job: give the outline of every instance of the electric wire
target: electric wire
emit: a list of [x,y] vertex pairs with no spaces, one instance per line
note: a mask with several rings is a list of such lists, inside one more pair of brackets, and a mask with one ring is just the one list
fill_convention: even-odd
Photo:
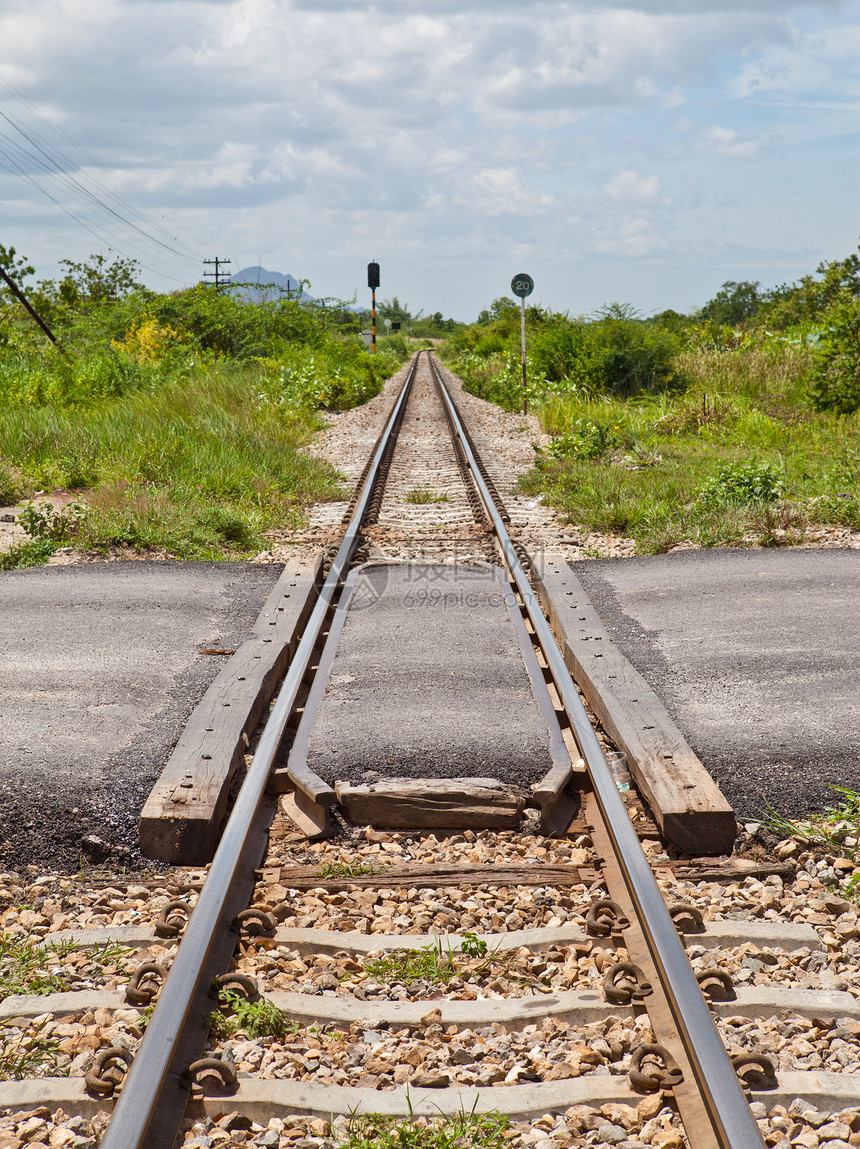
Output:
[[[38,191],[45,196],[60,209],[99,241],[124,258],[130,260],[134,258],[126,252],[113,240],[98,230],[39,183],[32,173],[28,171],[11,155],[0,144],[0,158],[4,158],[7,162],[6,171],[15,171]],[[158,268],[154,268],[146,264],[142,260],[138,260],[140,266],[144,269],[171,279],[184,284],[185,280]]]
[[[103,244],[125,258],[138,262],[143,269],[181,284],[187,283],[190,264],[199,265],[201,257],[193,252],[189,245],[175,237],[172,244],[156,233],[170,237],[164,229],[151,223],[139,210],[109,188],[103,188],[92,180],[79,168],[75,175],[69,169],[73,162],[31,125],[24,126],[9,110],[0,107],[0,118],[27,143],[25,147],[15,135],[0,131],[0,158],[5,158],[6,170],[23,178],[37,191]],[[144,258],[137,259],[122,249],[138,243],[148,250]],[[131,236],[115,229],[118,224],[136,234]],[[24,100],[5,79],[5,87]],[[106,168],[93,158],[93,162],[105,172]],[[59,182],[60,188],[47,186],[51,182]],[[132,216],[142,221],[142,227]],[[181,243],[185,251],[174,244]],[[78,148],[86,156],[85,148]],[[37,110],[33,112],[44,120]]]
[[[55,132],[91,164],[112,180],[116,180],[116,174],[71,136],[60,126],[45,116],[16,88],[7,80],[0,76],[0,83],[21,103],[48,128]],[[124,209],[134,215],[149,227],[176,243],[185,249],[184,255],[199,263],[203,256],[198,251],[179,236],[172,235],[174,228],[169,230],[154,222],[136,207],[109,187],[99,188]],[[55,146],[38,130],[31,126],[30,131],[43,145],[65,161],[69,166],[74,167],[72,160],[62,150]],[[160,210],[131,184],[126,190],[146,207],[153,211]],[[12,114],[7,110],[7,118]]]
[[0,137],[21,151],[46,174],[51,175],[55,172],[74,189],[81,193],[85,200],[100,208],[136,232],[146,240],[153,243],[185,261],[189,258],[186,254],[175,249],[154,237],[113,208],[75,177],[62,169],[52,157],[35,141],[14,123],[0,107],[0,118],[4,119],[19,131],[44,159],[40,160],[36,155],[29,153],[6,134],[0,132]]

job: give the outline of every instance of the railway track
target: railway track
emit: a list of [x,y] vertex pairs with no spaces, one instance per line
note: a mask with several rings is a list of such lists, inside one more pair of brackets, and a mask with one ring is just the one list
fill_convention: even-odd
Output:
[[[76,961],[91,981],[56,995],[5,998],[0,1018],[14,1032],[60,1017],[77,1075],[0,1083],[0,1108],[36,1111],[54,1145],[73,1144],[45,1114],[113,1112],[100,1143],[109,1149],[168,1148],[186,1133],[194,1144],[328,1145],[359,1111],[403,1120],[497,1112],[510,1116],[522,1145],[620,1144],[719,1149],[860,1143],[860,1074],[849,1073],[860,1030],[860,976],[815,989],[809,979],[855,939],[848,906],[818,884],[819,920],[784,922],[778,914],[786,867],[687,866],[669,856],[633,798],[620,794],[604,760],[606,741],[592,726],[528,578],[528,556],[508,532],[505,512],[431,355],[417,356],[347,511],[339,543],[207,871],[178,870],[151,889],[138,887],[133,910],[114,886],[99,894],[87,929],[34,928],[54,943],[58,966],[100,952],[103,964]],[[388,548],[417,561],[500,562],[559,712],[572,761],[541,784],[542,818],[561,810],[565,833],[549,839],[532,816],[521,831],[468,830],[454,835],[365,831],[307,844],[266,789],[295,709],[335,622],[337,602],[357,562],[383,558]],[[308,817],[331,799],[310,771],[291,778]],[[98,1048],[87,1051],[75,1040],[93,1030],[84,1018],[99,1018]],[[254,1017],[274,1033],[248,1038],[240,1026]],[[799,1033],[805,1043],[800,1058],[783,1054]]]

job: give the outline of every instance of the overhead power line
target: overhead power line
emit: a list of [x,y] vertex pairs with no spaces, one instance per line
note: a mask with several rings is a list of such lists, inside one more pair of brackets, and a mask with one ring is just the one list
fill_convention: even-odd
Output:
[[[135,258],[123,250],[120,243],[94,226],[45,187],[10,154],[8,150],[0,146],[0,157],[5,157],[8,171],[11,163],[11,169],[20,175],[37,190],[77,223],[97,239],[99,243],[105,245],[127,259]],[[142,267],[157,274],[164,275],[178,282],[185,282],[175,274],[177,269],[173,268],[173,273],[167,272],[163,268],[154,268],[139,260]]]
[[[114,231],[124,246],[140,244],[150,250],[149,258],[162,264],[161,269],[146,268],[162,275],[172,259],[178,260],[178,266],[171,268],[173,279],[178,274],[188,279],[191,264],[199,264],[202,257],[191,245],[156,222],[103,181],[94,180],[79,161],[75,160],[31,124],[14,115],[9,108],[0,108],[0,116],[11,129],[12,134],[0,132],[0,156],[4,156],[12,171],[22,176],[38,191],[102,242],[119,252],[119,244],[109,236],[120,224],[124,231]],[[39,111],[5,79],[0,78],[2,85],[52,131],[61,136],[94,167],[100,170],[111,181],[116,181],[116,175]],[[136,189],[130,189],[138,201],[157,211]]]
[[187,254],[178,250],[157,237],[150,234],[111,206],[78,178],[67,171],[27,132],[8,115],[1,107],[0,116],[19,132],[45,159],[48,170],[52,169],[88,199],[153,243],[184,259],[188,258]]

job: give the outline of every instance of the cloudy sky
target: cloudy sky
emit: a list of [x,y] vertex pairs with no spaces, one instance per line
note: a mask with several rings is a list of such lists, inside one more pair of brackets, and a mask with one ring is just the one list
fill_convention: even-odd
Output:
[[58,260],[112,252],[139,259],[150,286],[168,290],[200,279],[204,258],[229,257],[234,269],[256,264],[311,280],[313,294],[366,300],[366,263],[375,258],[382,267],[381,296],[471,321],[524,270],[536,280],[535,303],[586,314],[613,300],[630,302],[645,315],[670,306],[685,311],[703,304],[728,278],[783,283],[857,248],[860,0],[643,0],[635,4],[530,0],[3,0],[0,21],[0,242],[27,256],[42,277],[56,275]]

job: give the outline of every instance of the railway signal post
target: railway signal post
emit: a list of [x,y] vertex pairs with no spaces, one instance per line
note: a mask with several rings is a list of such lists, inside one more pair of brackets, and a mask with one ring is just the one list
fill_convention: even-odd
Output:
[[376,289],[380,284],[380,271],[379,264],[375,261],[368,264],[368,285],[372,291],[372,340],[371,349],[374,354],[376,351],[376,304],[375,293]]
[[526,345],[525,322],[525,299],[534,289],[534,281],[527,273],[516,274],[511,283],[511,289],[516,296],[520,298],[521,308],[521,349],[522,371],[522,403],[524,415],[528,413],[526,389]]

